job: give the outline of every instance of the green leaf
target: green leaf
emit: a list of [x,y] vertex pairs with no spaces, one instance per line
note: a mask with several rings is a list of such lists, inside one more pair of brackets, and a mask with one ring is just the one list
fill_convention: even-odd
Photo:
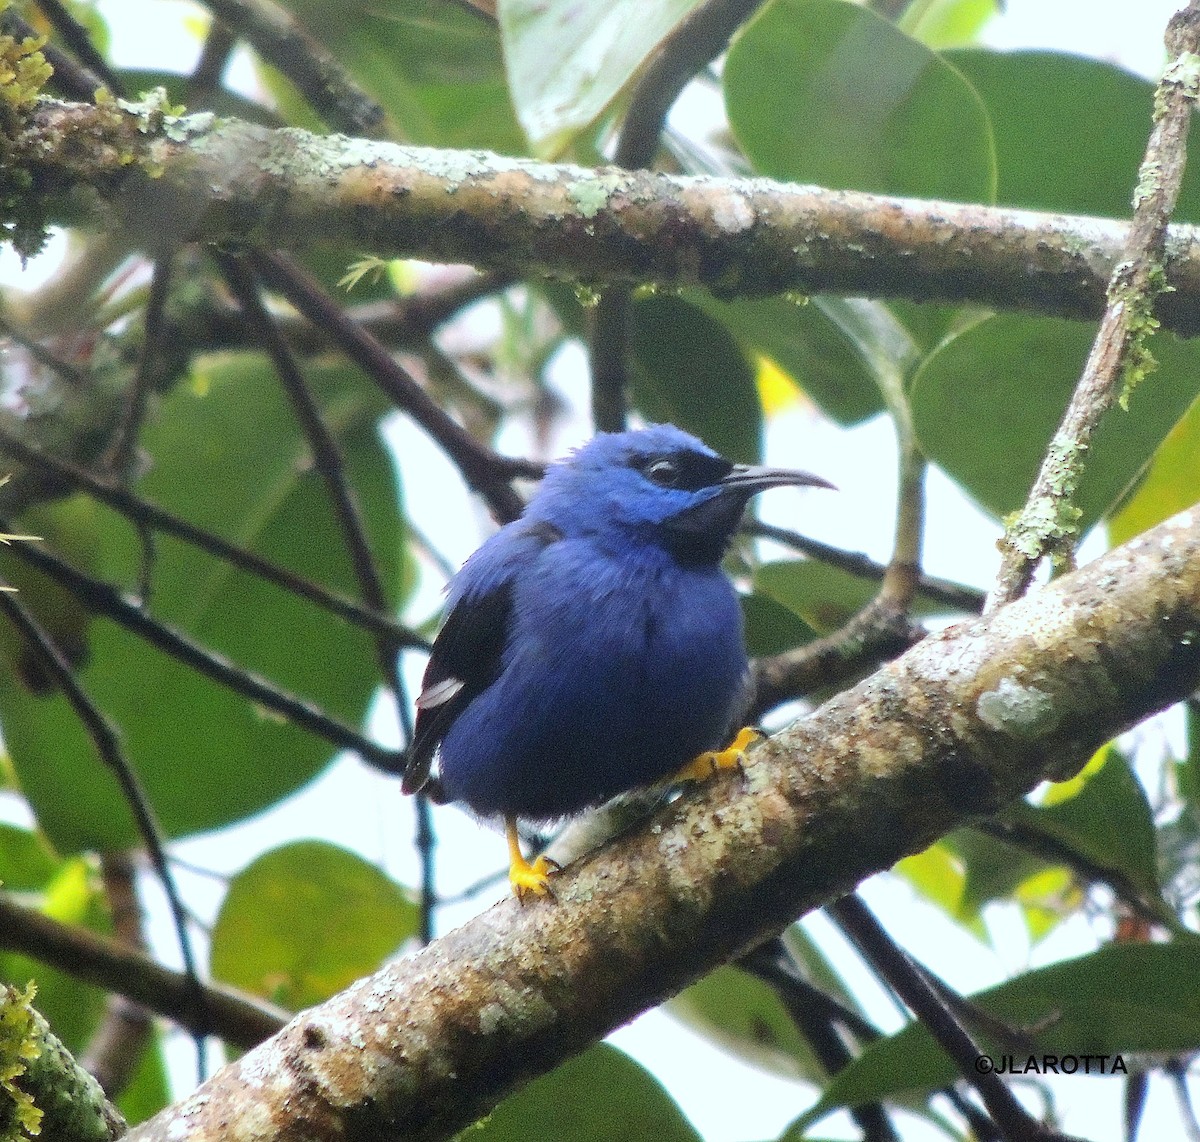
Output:
[[[508,96],[498,28],[491,20],[465,6],[436,0],[407,0],[402,4],[378,4],[365,0],[350,0],[337,6],[335,19],[327,0],[285,0],[297,18],[362,87],[385,108],[395,133],[410,143],[446,147],[483,147],[509,154],[524,154],[525,142]],[[311,115],[299,96],[275,82],[271,85],[290,121],[302,126]]]
[[294,1010],[317,1003],[373,971],[418,929],[419,911],[400,888],[377,868],[355,854],[321,841],[303,841],[286,844],[257,858],[234,879],[221,906],[212,934],[211,967],[215,977]]
[[0,821],[0,885],[9,892],[31,892],[41,890],[57,872],[61,863],[50,850],[41,834]]
[[[800,617],[817,634],[828,634],[840,628],[875,597],[879,588],[878,581],[859,577],[826,563],[808,559],[767,563],[755,569],[754,590],[772,599]],[[919,598],[914,602],[913,613],[922,616],[946,613],[946,606]]]
[[928,0],[911,4],[897,24],[903,31],[936,50],[965,45],[972,41],[982,28],[997,12],[998,0]]
[[749,1064],[786,1077],[823,1083],[828,1076],[772,987],[739,968],[729,966],[719,968],[669,1001],[665,1009],[704,1036]]
[[[972,83],[988,109],[995,140],[998,170],[997,201],[1008,205],[1076,214],[1128,217],[1151,120],[1154,85],[1102,60],[1046,51],[997,52],[980,48],[948,52],[946,57]],[[1196,221],[1200,216],[1200,170],[1189,166],[1174,219]]]
[[[915,426],[925,451],[985,509],[1000,517],[1023,505],[1048,444],[1077,383],[1094,336],[1094,325],[1003,313],[981,321],[947,342],[924,362],[915,379],[911,399]],[[1091,444],[1076,503],[1083,513],[1080,523],[1084,531],[1109,511],[1136,477],[1200,390],[1200,346],[1164,332],[1154,337],[1150,347],[1160,366],[1132,399],[1129,413],[1115,408],[1104,419]]]
[[969,83],[946,61],[868,9],[836,0],[772,0],[741,32],[729,51],[724,74],[727,111],[736,137],[757,171],[775,178],[839,188],[964,201],[990,202],[995,192],[995,159],[986,109]]
[[1068,853],[1078,854],[1089,866],[1116,873],[1152,904],[1161,901],[1155,822],[1152,809],[1126,758],[1112,746],[1105,750],[1103,763],[1095,767],[1074,796],[1036,807],[1018,801],[1000,816],[1020,831],[1047,838],[1051,855],[1059,845]]
[[753,657],[779,654],[810,641],[815,637],[815,632],[791,610],[764,594],[757,593],[740,597],[745,627],[745,640],[748,652]]
[[[136,490],[182,517],[249,547],[295,572],[355,597],[358,587],[321,478],[311,467],[308,448],[269,366],[260,358],[242,354],[202,364],[193,384],[175,389],[141,439],[153,463]],[[121,728],[124,746],[167,833],[177,835],[217,827],[260,810],[312,778],[332,757],[334,747],[272,716],[107,621],[91,627],[91,655],[80,681],[99,707]],[[374,642],[365,632],[174,540],[160,537],[154,553],[152,614],[352,725],[361,723],[378,681]],[[0,671],[0,719],[16,771],[40,822],[59,852],[128,847],[138,841],[124,798],[62,696],[36,698],[6,671]],[[313,371],[309,379],[341,446],[386,586],[394,601],[403,590],[402,527],[393,465],[376,432],[384,402],[348,369]],[[127,523],[97,508],[99,544],[92,554],[100,576],[134,586],[139,550]]]
[[137,1123],[146,1121],[170,1102],[170,1090],[161,1037],[157,1034],[143,1051],[132,1079],[115,1101],[128,1122]]
[[536,1080],[500,1104],[492,1114],[461,1136],[465,1142],[562,1142],[571,1138],[591,1142],[641,1142],[644,1138],[664,1142],[701,1142],[700,1137],[658,1081],[647,1071],[616,1048],[602,1042]]
[[752,463],[760,459],[762,415],[753,369],[731,334],[722,323],[682,299],[666,295],[652,295],[634,301],[629,342],[634,403],[650,420],[673,423],[696,435],[734,462]]
[[[971,997],[971,1002],[1009,1026],[1024,1028],[1032,1047],[1020,1049],[1020,1055],[1050,1053],[1060,1055],[1153,1053],[1163,1055],[1192,1051],[1200,1047],[1200,991],[1194,984],[1200,965],[1200,941],[1190,936],[1165,944],[1111,944],[1080,958],[1039,969]],[[836,1108],[932,1090],[954,1081],[959,1073],[920,1023],[912,1023],[895,1035],[877,1041],[835,1077],[818,1103],[791,1127],[794,1132],[818,1120]],[[996,1056],[1013,1052],[1012,1045],[997,1044],[980,1030],[981,1043]]]
[[[77,1052],[89,1042],[104,1012],[107,994],[99,987],[84,983],[65,971],[17,953],[0,953],[0,980],[22,987],[32,978],[39,986],[35,1005],[70,1051]],[[45,886],[37,905],[40,911],[55,920],[102,934],[111,933],[104,896],[92,863],[82,858],[73,858],[64,862]]]
[[550,157],[560,153],[570,137],[599,117],[632,78],[650,54],[699,0],[575,0],[571,4],[547,3],[542,0],[499,0],[497,7],[509,86],[519,119],[537,155]]
[[1136,490],[1111,517],[1108,524],[1109,540],[1113,546],[1122,544],[1200,500],[1200,467],[1195,460],[1200,454],[1200,400],[1196,400],[1170,432],[1155,453],[1145,476],[1138,485]]

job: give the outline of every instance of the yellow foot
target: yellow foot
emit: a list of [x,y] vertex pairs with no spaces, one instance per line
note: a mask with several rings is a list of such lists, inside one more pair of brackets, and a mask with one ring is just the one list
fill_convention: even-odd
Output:
[[506,816],[505,821],[510,857],[509,879],[513,890],[523,904],[527,893],[538,896],[555,895],[549,884],[549,876],[560,868],[557,864],[544,856],[539,856],[531,863],[521,854],[516,818]]
[[728,747],[720,751],[708,751],[699,755],[680,769],[674,776],[674,781],[704,781],[721,769],[740,768],[749,745],[763,736],[759,731],[746,726],[737,735]]

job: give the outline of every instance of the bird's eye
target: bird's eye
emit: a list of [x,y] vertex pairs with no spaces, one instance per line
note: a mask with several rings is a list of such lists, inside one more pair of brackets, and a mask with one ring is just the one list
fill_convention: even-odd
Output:
[[679,485],[681,473],[677,464],[672,460],[664,458],[658,458],[648,463],[643,470],[646,477],[657,485],[668,488],[673,488]]

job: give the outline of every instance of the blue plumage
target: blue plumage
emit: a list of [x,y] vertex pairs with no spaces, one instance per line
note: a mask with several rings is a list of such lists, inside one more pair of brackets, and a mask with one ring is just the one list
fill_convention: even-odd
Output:
[[473,554],[450,585],[447,618],[437,638],[424,681],[404,788],[421,788],[437,751],[443,795],[485,814],[548,820],[600,803],[621,791],[663,780],[698,754],[725,744],[743,707],[747,668],[739,603],[719,563],[751,494],[782,484],[826,484],[804,472],[735,466],[674,425],[658,425],[641,430],[601,435],[550,469],[521,519],[502,528]]

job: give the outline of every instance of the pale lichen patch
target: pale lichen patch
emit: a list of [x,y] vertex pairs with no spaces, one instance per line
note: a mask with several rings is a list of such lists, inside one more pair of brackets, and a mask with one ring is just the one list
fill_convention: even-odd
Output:
[[994,730],[1025,740],[1033,740],[1051,732],[1058,723],[1060,716],[1049,694],[1033,685],[1024,685],[1011,676],[1005,676],[994,689],[981,693],[976,703],[976,711],[981,721]]
[[735,234],[751,228],[757,220],[755,212],[742,195],[732,191],[717,198],[712,207],[711,217],[720,232],[727,234]]

